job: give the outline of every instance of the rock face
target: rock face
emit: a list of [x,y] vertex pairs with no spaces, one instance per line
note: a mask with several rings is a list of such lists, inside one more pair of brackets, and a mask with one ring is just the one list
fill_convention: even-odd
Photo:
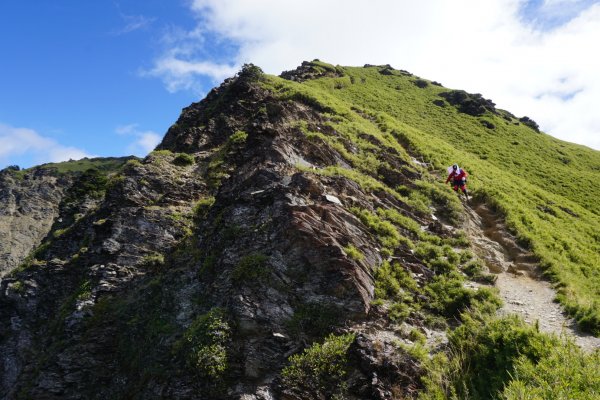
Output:
[[0,277],[16,267],[22,262],[32,249],[38,246],[47,234],[58,215],[60,202],[71,182],[67,177],[59,178],[42,170],[37,173],[18,178],[8,171],[0,171]]
[[326,63],[323,63],[318,60],[313,60],[312,62],[304,61],[299,67],[294,70],[288,71],[284,71],[280,76],[285,79],[300,82],[321,77],[340,77],[344,75],[342,70]]
[[461,112],[474,116],[481,116],[487,111],[494,113],[497,113],[495,105],[491,100],[483,98],[480,93],[473,94],[460,90],[452,90],[454,91],[443,92],[439,95],[444,98]]
[[[290,355],[297,352],[328,330],[363,324],[367,332],[380,319],[372,309],[376,271],[390,255],[384,253],[369,221],[358,217],[356,210],[396,210],[426,227],[434,224],[435,217],[419,212],[382,187],[368,190],[345,176],[312,173],[317,170],[349,164],[348,155],[324,141],[307,138],[301,127],[335,137],[336,133],[316,105],[296,100],[283,101],[256,81],[258,71],[248,68],[209,93],[205,99],[184,109],[156,151],[141,161],[129,161],[120,174],[109,179],[102,198],[79,197],[67,207],[59,207],[67,186],[43,176],[17,186],[9,177],[3,177],[2,199],[11,207],[4,224],[19,222],[20,230],[28,229],[31,220],[44,219],[19,252],[10,252],[13,267],[41,239],[48,236],[36,254],[36,262],[0,280],[0,398],[72,399],[167,398],[192,399],[221,398],[265,399],[298,397],[281,385],[281,371]],[[418,367],[391,351],[393,339],[377,339],[364,332],[351,347],[352,379],[358,398],[388,398],[401,392],[407,395],[417,386]],[[420,174],[393,149],[385,149],[376,137],[369,137],[374,148],[381,148],[389,166],[373,172],[391,185],[407,185]],[[393,256],[402,259],[419,280],[433,273],[406,248]],[[43,193],[35,202],[10,200],[31,192]],[[405,382],[404,389],[391,388],[400,381]],[[19,212],[17,203],[30,208]]]

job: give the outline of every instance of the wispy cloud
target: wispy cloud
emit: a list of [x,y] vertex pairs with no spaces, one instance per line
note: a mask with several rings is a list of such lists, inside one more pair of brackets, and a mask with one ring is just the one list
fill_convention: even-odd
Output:
[[138,128],[139,124],[134,123],[134,124],[121,125],[116,128],[115,132],[120,135],[126,135],[134,137],[135,141],[128,146],[129,151],[138,156],[144,156],[153,150],[160,143],[162,136],[155,132],[150,130],[143,131]]
[[[424,77],[441,81],[447,86],[481,93],[493,99],[500,107],[535,119],[545,131],[566,140],[582,143],[600,149],[600,114],[593,111],[600,102],[600,58],[591,56],[600,35],[600,2],[588,0],[459,0],[452,2],[437,0],[418,2],[407,0],[374,0],[368,3],[361,0],[305,0],[301,2],[283,2],[279,0],[193,0],[188,4],[198,24],[187,32],[179,30],[165,42],[169,47],[157,58],[149,75],[161,78],[169,91],[186,90],[198,91],[207,77],[215,81],[234,73],[237,66],[247,62],[257,64],[270,74],[293,68],[302,61],[317,58],[336,64],[353,65],[390,63]],[[542,12],[549,15],[559,9],[572,11],[550,30],[523,18],[523,6],[531,5],[531,18]],[[214,44],[214,38],[233,50],[226,58],[217,50],[209,51]]]
[[149,27],[157,18],[152,17],[148,17],[143,15],[128,15],[123,13],[118,3],[114,3],[119,13],[119,15],[124,25],[119,28],[112,30],[110,34],[117,36],[122,35],[136,31],[142,29]]
[[4,164],[10,159],[25,158],[34,164],[40,164],[50,162],[56,162],[67,161],[71,159],[77,160],[86,157],[94,157],[82,150],[75,147],[62,145],[51,138],[40,135],[34,130],[27,128],[20,128],[0,123],[0,163]]
[[169,92],[175,92],[179,90],[192,90],[197,93],[202,93],[205,89],[198,81],[198,77],[209,77],[213,82],[217,82],[235,74],[238,69],[237,66],[229,64],[218,64],[210,61],[188,60],[180,58],[176,55],[166,55],[156,61],[154,67],[147,71],[142,72],[142,75],[157,77],[161,78]]

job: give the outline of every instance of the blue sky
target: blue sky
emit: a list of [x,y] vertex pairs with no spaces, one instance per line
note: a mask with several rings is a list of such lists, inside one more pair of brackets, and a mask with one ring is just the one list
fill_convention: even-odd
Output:
[[599,58],[590,56],[600,39],[600,3],[588,0],[455,0],[427,0],[419,3],[407,0],[303,0],[144,0],[41,0],[24,2],[7,1],[0,7],[0,168],[14,164],[26,167],[45,162],[88,156],[146,155],[176,120],[182,108],[199,99],[224,78],[233,74],[243,62],[253,62],[274,75],[316,57],[342,66],[385,62],[452,87],[483,93],[501,107],[536,120],[545,131],[563,139],[600,149],[600,117],[596,111],[600,99]]
[[[160,80],[145,76],[142,72],[152,66],[153,58],[162,51],[164,34],[174,26],[194,25],[189,10],[181,4],[159,0],[131,1],[107,1],[55,0],[57,1],[3,2],[0,14],[0,69],[0,124],[11,128],[28,128],[45,138],[54,140],[58,145],[74,147],[90,155],[106,156],[131,154],[144,155],[147,150],[137,143],[143,133],[153,132],[161,136],[179,115],[181,108],[198,99],[198,94],[191,91],[168,92]],[[26,166],[45,161],[46,152],[34,150],[19,155],[17,151],[0,158],[1,166],[12,164]]]

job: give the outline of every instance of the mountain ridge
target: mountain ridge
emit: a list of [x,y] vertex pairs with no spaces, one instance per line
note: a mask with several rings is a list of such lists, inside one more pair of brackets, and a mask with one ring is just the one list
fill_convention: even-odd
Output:
[[[515,367],[526,377],[527,360],[550,363],[563,348],[558,339],[547,337],[518,319],[493,319],[500,302],[489,284],[493,279],[482,260],[474,254],[461,228],[464,206],[442,181],[439,171],[455,160],[465,160],[477,202],[485,202],[504,215],[519,244],[531,248],[539,262],[556,263],[556,258],[542,256],[548,244],[535,239],[538,214],[556,224],[575,219],[592,234],[598,215],[588,198],[571,193],[573,184],[531,187],[538,199],[535,215],[513,211],[511,199],[498,189],[529,185],[530,165],[516,164],[514,173],[501,173],[509,160],[499,158],[508,148],[548,141],[570,165],[588,167],[593,178],[600,156],[577,147],[561,148],[561,143],[536,131],[530,119],[518,119],[479,95],[464,95],[390,66],[338,67],[313,60],[280,78],[264,75],[258,67],[246,65],[239,74],[211,91],[203,100],[186,107],[156,150],[142,160],[131,159],[109,179],[92,205],[86,209],[61,207],[68,225],[55,228],[29,262],[0,280],[0,319],[7,322],[0,329],[3,398],[335,398],[394,398],[447,395],[465,390],[481,398],[500,396],[502,390],[530,382],[510,378]],[[558,283],[559,294],[575,316],[583,309],[576,294],[587,286],[561,277],[552,264],[544,268]],[[455,359],[441,360],[455,350],[469,351],[469,363],[480,366],[489,382],[483,382],[465,365],[455,377],[447,373]],[[478,344],[495,335],[505,338],[502,362],[489,360]],[[560,234],[561,243],[571,247],[566,257],[587,256],[599,245],[597,235],[575,246]],[[592,306],[579,318],[582,328],[598,329],[598,310]],[[574,180],[591,194],[595,186],[585,173]],[[453,145],[453,135],[435,136],[432,132],[459,132],[465,150]],[[599,356],[573,352],[592,370]],[[492,143],[497,152],[482,153],[475,143]],[[593,375],[581,393],[594,390],[600,379]],[[559,203],[548,188],[570,196]],[[83,192],[75,204],[86,204],[92,193]],[[456,107],[437,94],[450,92]],[[469,287],[468,280],[483,282],[483,287]],[[522,153],[526,161],[540,156]],[[532,177],[532,183],[541,184],[543,177]],[[530,197],[515,200],[528,206]]]

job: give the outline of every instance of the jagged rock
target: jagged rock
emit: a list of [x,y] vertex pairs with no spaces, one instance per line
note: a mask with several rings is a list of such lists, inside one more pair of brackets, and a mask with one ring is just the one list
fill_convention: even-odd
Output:
[[481,124],[488,129],[495,129],[495,125],[489,121],[485,120],[480,120]]
[[58,216],[60,203],[66,191],[72,182],[68,177],[60,178],[48,171],[38,174],[27,175],[28,179],[19,179],[13,174],[8,171],[0,174],[0,277],[15,268],[22,262],[32,249],[38,246],[49,231],[54,221]]
[[418,87],[421,88],[425,88],[430,85],[428,81],[422,79],[418,79],[414,81],[413,80],[413,84]]
[[498,113],[495,107],[495,103],[488,99],[484,99],[481,94],[471,94],[461,90],[455,90],[446,92],[438,94],[457,108],[460,112],[475,116],[481,116],[487,111],[494,113]]
[[300,82],[321,77],[340,77],[345,75],[342,70],[331,65],[323,63],[318,60],[313,60],[312,62],[304,61],[299,67],[294,70],[281,72],[280,77],[285,79]]
[[539,132],[539,125],[533,120],[526,116],[519,118],[519,120],[520,122],[534,130],[534,131]]
[[[364,210],[376,219],[380,212],[393,211],[398,218],[407,217],[441,237],[453,235],[432,212],[417,210],[396,187],[413,190],[422,173],[404,152],[410,150],[384,144],[384,137],[360,131],[356,135],[372,148],[378,167],[361,171],[366,184],[342,174],[328,174],[329,167],[355,171],[354,158],[363,150],[336,131],[331,123],[333,111],[307,98],[280,99],[261,84],[261,71],[247,65],[242,72],[211,91],[206,98],[185,108],[156,150],[143,159],[130,162],[108,179],[99,197],[82,196],[63,202],[73,186],[47,180],[43,172],[32,173],[22,187],[38,187],[50,201],[46,211],[54,213],[24,254],[33,249],[43,235],[49,240],[35,254],[40,258],[0,282],[0,399],[12,399],[19,393],[25,398],[68,399],[94,398],[279,399],[281,374],[290,357],[329,332],[357,331],[357,338],[348,351],[350,374],[347,382],[354,398],[412,397],[419,386],[420,367],[395,343],[396,337],[379,338],[376,333],[388,324],[384,311],[373,308],[376,270],[386,261],[397,261],[422,288],[436,273],[399,237],[385,249],[381,236],[395,229],[407,237],[416,233],[386,224],[374,227],[357,211]],[[288,79],[301,80],[324,76],[340,77],[340,69],[315,61],[283,74]],[[28,215],[35,215],[40,204],[21,202]],[[364,111],[363,115],[370,124],[378,119]],[[414,300],[425,305],[428,296],[421,294]],[[320,134],[309,138],[302,126]],[[376,68],[406,75],[385,65]]]

